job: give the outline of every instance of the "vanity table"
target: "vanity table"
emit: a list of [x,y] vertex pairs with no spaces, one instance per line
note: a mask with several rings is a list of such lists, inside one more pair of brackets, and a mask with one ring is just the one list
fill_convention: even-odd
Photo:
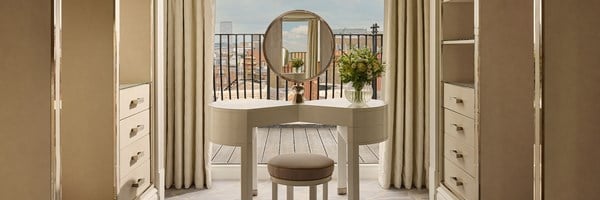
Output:
[[[388,137],[385,130],[387,105],[383,101],[373,100],[363,107],[352,107],[346,99],[332,99],[309,101],[302,104],[294,104],[284,101],[252,99],[220,101],[209,104],[209,138],[211,142],[224,145],[241,147],[241,200],[247,200],[252,199],[253,194],[256,190],[256,168],[257,164],[256,153],[256,127],[261,127],[294,122],[305,122],[334,125],[338,126],[339,139],[338,144],[338,193],[344,193],[348,190],[348,199],[359,199],[359,145],[373,144],[385,141]],[[347,158],[348,166],[339,163],[346,163]]]

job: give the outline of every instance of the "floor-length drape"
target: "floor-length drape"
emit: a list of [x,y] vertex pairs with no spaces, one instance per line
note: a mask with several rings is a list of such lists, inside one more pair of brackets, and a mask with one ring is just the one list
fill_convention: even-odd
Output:
[[209,140],[208,142],[205,122],[206,117],[207,102],[213,101],[209,90],[213,89],[210,77],[212,73],[214,16],[214,0],[167,0],[167,112],[166,149],[166,171],[165,184],[167,188],[174,187],[178,189],[191,187],[193,185],[197,188],[207,188],[211,185],[210,177]]
[[382,187],[409,188],[423,188],[427,184],[428,152],[428,141],[426,121],[429,114],[426,105],[426,95],[427,87],[426,83],[428,60],[428,48],[429,0],[385,0],[385,7],[384,59],[386,63],[386,69],[384,85],[385,92],[383,96],[389,107],[387,132],[390,136],[387,142],[384,142],[380,152],[383,157],[381,174],[379,180]]
[[319,20],[315,19],[311,19],[308,21],[307,42],[307,53],[305,65],[306,74],[306,78],[312,78],[320,72],[320,68],[318,59],[319,59],[319,32]]

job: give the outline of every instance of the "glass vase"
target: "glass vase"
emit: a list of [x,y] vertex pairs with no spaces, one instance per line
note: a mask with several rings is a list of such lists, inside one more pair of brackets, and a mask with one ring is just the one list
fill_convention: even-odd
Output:
[[367,102],[371,100],[373,92],[373,91],[372,87],[370,83],[365,84],[361,90],[356,90],[358,89],[354,88],[352,82],[351,82],[344,84],[344,95],[347,100],[354,106],[365,106]]

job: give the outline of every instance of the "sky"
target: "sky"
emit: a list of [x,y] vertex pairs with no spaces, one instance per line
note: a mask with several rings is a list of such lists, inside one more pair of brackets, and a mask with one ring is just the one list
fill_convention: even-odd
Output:
[[349,28],[358,28],[369,29],[373,23],[378,23],[381,27],[383,24],[383,8],[384,0],[216,0],[216,28],[215,33],[219,33],[221,21],[233,21],[233,33],[264,33],[271,21],[284,12],[290,10],[301,9],[311,11],[319,15],[326,20],[332,29]]
[[307,52],[308,36],[308,22],[284,22],[282,25],[283,32],[282,33],[283,47],[287,48],[291,52]]

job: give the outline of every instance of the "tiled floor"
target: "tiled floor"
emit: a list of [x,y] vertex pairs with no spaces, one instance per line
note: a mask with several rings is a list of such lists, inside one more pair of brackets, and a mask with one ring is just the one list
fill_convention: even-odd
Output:
[[[167,190],[166,192],[167,200],[233,200],[240,199],[240,185],[239,181],[214,181],[211,189],[203,190],[192,189],[182,190]],[[382,189],[378,184],[376,180],[361,180],[361,196],[360,200],[427,200],[428,198],[427,190],[414,190]],[[271,181],[260,181],[258,185],[258,196],[253,199],[256,199],[266,200],[271,199]],[[347,195],[336,195],[337,182],[333,180],[329,182],[329,193],[328,198],[331,200],[338,200],[347,199]],[[308,187],[296,187],[294,190],[294,198],[302,200],[308,199]],[[279,199],[285,199],[285,186],[279,185]],[[317,195],[320,200],[322,197],[321,187],[319,185]]]
[[[325,155],[337,162],[337,131],[335,126],[331,126],[308,124],[293,124],[287,125],[259,128],[257,134],[257,158],[259,164],[265,164],[273,157],[280,154],[293,153],[311,153]],[[212,146],[212,164],[239,164],[241,159],[240,154],[240,147],[236,147],[214,144]],[[369,145],[361,145],[359,148],[359,158],[361,164],[371,164],[378,163],[379,157],[379,144],[371,144]]]

